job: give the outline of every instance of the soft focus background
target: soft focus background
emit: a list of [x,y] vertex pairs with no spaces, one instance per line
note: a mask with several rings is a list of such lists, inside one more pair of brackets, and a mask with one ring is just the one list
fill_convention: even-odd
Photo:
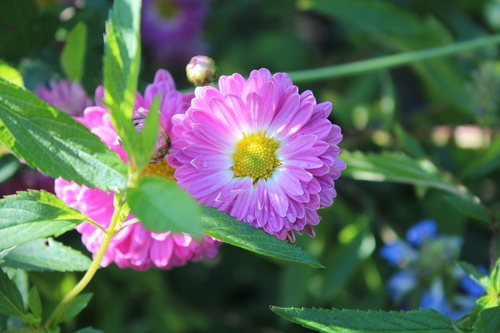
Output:
[[[138,333],[149,332],[306,332],[310,330],[285,321],[271,311],[268,306],[397,310],[402,307],[392,301],[386,287],[388,279],[398,270],[379,256],[380,249],[398,237],[403,238],[410,227],[422,219],[436,220],[440,234],[462,236],[460,258],[474,265],[489,266],[490,225],[461,214],[438,190],[392,183],[365,182],[342,176],[336,183],[338,195],[332,206],[321,211],[323,220],[315,229],[317,237],[298,236],[297,245],[306,249],[327,268],[318,269],[276,261],[224,244],[217,260],[194,263],[168,271],[152,270],[141,272],[111,266],[100,270],[87,289],[95,293],[88,307],[77,318],[64,325],[68,332],[87,326],[110,332]],[[347,63],[487,36],[500,31],[500,0],[456,0],[452,2],[423,0],[334,0],[321,2],[284,0],[143,0],[143,53],[139,91],[152,81],[158,67],[171,70],[179,89],[192,90],[183,70],[191,57],[201,52],[216,60],[221,76],[237,72],[247,76],[252,69],[267,68],[272,72],[289,72]],[[497,48],[489,47],[390,69],[384,69],[313,82],[296,82],[301,91],[311,89],[319,102],[330,101],[335,105],[330,120],[341,126],[344,134],[341,149],[379,152],[406,149],[411,155],[414,142],[401,141],[402,128],[420,143],[425,153],[443,170],[466,186],[496,212],[500,211],[498,157],[485,167],[476,168],[473,163],[495,144],[500,155],[499,129],[500,71]],[[0,75],[9,77],[8,67],[16,68],[22,75],[26,88],[34,91],[39,85],[67,77],[60,63],[60,55],[68,35],[78,22],[86,23],[87,33],[84,74],[81,81],[87,94],[92,98],[96,87],[102,83],[102,65],[104,22],[112,2],[104,0],[0,0]],[[5,151],[0,151],[0,196],[28,188],[52,190],[53,181],[20,164]],[[44,303],[55,305],[81,277],[83,273],[29,273],[30,282],[37,285]],[[63,235],[59,240],[86,253],[79,234],[75,231]],[[417,146],[413,152],[418,156],[421,152]]]

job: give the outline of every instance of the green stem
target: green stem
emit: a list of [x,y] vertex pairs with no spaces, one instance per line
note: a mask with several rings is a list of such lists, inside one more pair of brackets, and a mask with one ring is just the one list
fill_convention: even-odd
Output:
[[48,328],[53,328],[58,324],[57,320],[60,318],[60,313],[68,303],[78,295],[87,285],[91,280],[100,266],[101,261],[113,236],[119,231],[126,215],[122,211],[128,209],[121,199],[116,200],[119,194],[115,194],[115,203],[117,203],[117,208],[116,206],[108,228],[105,233],[100,246],[89,268],[81,280],[75,286],[60,302],[47,320],[45,326]]
[[427,59],[437,57],[453,54],[459,52],[488,46],[500,43],[500,34],[479,38],[469,41],[462,42],[421,50],[408,52],[372,59],[339,65],[307,70],[291,72],[288,73],[294,83],[301,82],[313,81],[354,74],[367,71],[385,68],[389,68]]

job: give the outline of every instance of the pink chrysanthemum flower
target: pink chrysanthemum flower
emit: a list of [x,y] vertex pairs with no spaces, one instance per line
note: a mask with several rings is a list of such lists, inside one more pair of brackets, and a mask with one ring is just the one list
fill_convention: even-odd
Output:
[[[189,261],[197,261],[204,257],[215,258],[220,242],[213,238],[205,236],[200,240],[196,240],[190,234],[169,232],[155,233],[148,230],[140,223],[135,223],[125,227],[113,237],[101,263],[102,267],[114,262],[121,268],[130,267],[136,270],[143,270],[153,267],[165,269],[183,265]],[[160,95],[160,122],[167,133],[171,133],[172,128],[171,119],[173,115],[184,113],[188,107],[193,94],[182,94],[175,89],[175,85],[170,74],[164,70],[159,70],[156,74],[154,82],[147,87],[144,96],[137,94],[136,98],[135,111],[143,114],[147,113],[154,97]],[[59,178],[55,183],[55,191],[58,197],[68,204],[84,213],[106,229],[113,213],[113,193],[106,193],[98,189],[91,189],[83,185],[79,185]],[[83,118],[76,118],[85,125],[124,160],[128,157],[120,144],[119,138],[113,126],[107,109],[99,102],[103,100],[103,90],[100,86],[96,92],[96,100],[100,105],[86,108]],[[100,246],[103,236],[103,232],[89,223],[83,222],[75,228],[82,234],[82,240],[89,251],[95,254]],[[143,173],[147,174],[158,174],[172,178],[174,170],[164,158],[158,162],[150,164]],[[129,215],[124,224],[135,217]]]
[[82,115],[85,108],[93,105],[92,100],[87,95],[80,83],[67,79],[63,79],[58,81],[54,80],[49,81],[48,86],[42,85],[38,86],[34,92],[40,98],[59,109],[75,117]]
[[333,106],[328,102],[317,104],[311,91],[299,92],[286,73],[272,74],[266,69],[252,71],[248,80],[237,74],[219,78],[219,89],[208,86],[196,88],[194,98],[187,113],[174,116],[174,135],[179,139],[173,142],[173,152],[169,157],[169,162],[176,168],[175,175],[179,185],[184,188],[201,203],[215,207],[280,239],[295,239],[294,231],[300,234],[303,230],[314,237],[312,226],[318,224],[320,219],[317,209],[331,205],[336,194],[334,182],[345,167],[345,163],[337,157],[340,150],[337,144],[342,140],[341,129],[327,119]]
[[208,11],[208,7],[210,0],[143,0],[142,5],[141,33],[143,42],[148,50],[149,49],[157,62],[166,64],[170,63],[187,64],[190,58],[195,55],[205,53],[205,46],[202,41],[203,23]]

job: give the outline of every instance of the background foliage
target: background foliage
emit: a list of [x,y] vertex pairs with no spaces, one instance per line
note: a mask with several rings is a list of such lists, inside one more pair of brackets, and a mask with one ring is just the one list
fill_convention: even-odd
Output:
[[[500,30],[500,2],[492,0],[455,0],[452,6],[445,2],[421,0],[345,0],[317,1],[213,0],[204,33],[210,56],[216,60],[220,74],[240,73],[246,75],[253,69],[265,67],[273,72],[288,71],[301,90],[312,89],[318,101],[331,101],[335,107],[330,120],[342,127],[344,139],[341,145],[348,168],[336,183],[338,196],[332,206],[321,211],[323,220],[315,229],[317,237],[300,236],[296,241],[326,268],[317,268],[268,258],[228,245],[223,245],[217,260],[194,263],[168,271],[150,270],[143,273],[111,266],[100,270],[86,290],[95,294],[80,316],[67,322],[63,328],[69,332],[88,325],[106,332],[303,332],[310,330],[284,320],[270,310],[268,306],[376,310],[398,310],[389,300],[385,283],[394,270],[378,257],[378,251],[391,231],[403,238],[408,227],[425,218],[435,219],[440,233],[460,235],[465,239],[460,258],[474,265],[489,266],[490,225],[487,216],[474,205],[472,193],[494,212],[500,212],[499,188],[500,154],[498,95],[500,86],[497,47],[486,47],[389,69],[379,69],[318,81],[300,81],[297,71],[346,63],[432,47],[491,35]],[[8,75],[8,65],[19,70],[26,87],[32,90],[52,77],[80,76],[89,96],[102,81],[103,32],[111,1],[88,0],[68,18],[60,14],[68,6],[39,0],[0,1],[0,65],[0,75]],[[28,276],[16,276],[21,286],[37,285],[45,310],[50,310],[80,279],[82,273],[32,272]],[[84,69],[65,69],[67,63],[60,61],[62,44],[70,34],[86,34],[85,50]],[[139,80],[139,91],[151,81],[158,66],[144,49]],[[27,172],[6,153],[0,159],[0,181],[6,181],[15,173]],[[172,72],[180,89],[192,89],[186,79],[183,66],[167,64],[162,66]],[[87,253],[76,230],[56,238],[62,243]],[[0,185],[0,195],[11,194],[20,189]],[[356,151],[379,153],[385,151],[384,155],[357,155]],[[372,174],[366,173],[367,165],[375,166]],[[463,195],[462,184],[470,191]],[[87,29],[82,33],[81,22]]]

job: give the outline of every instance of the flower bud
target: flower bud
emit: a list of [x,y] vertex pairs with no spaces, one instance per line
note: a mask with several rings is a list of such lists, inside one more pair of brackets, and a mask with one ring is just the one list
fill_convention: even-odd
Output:
[[189,63],[186,67],[186,71],[188,80],[196,86],[200,86],[207,85],[214,81],[217,75],[218,69],[213,59],[206,56],[198,55],[199,56],[192,57]]

